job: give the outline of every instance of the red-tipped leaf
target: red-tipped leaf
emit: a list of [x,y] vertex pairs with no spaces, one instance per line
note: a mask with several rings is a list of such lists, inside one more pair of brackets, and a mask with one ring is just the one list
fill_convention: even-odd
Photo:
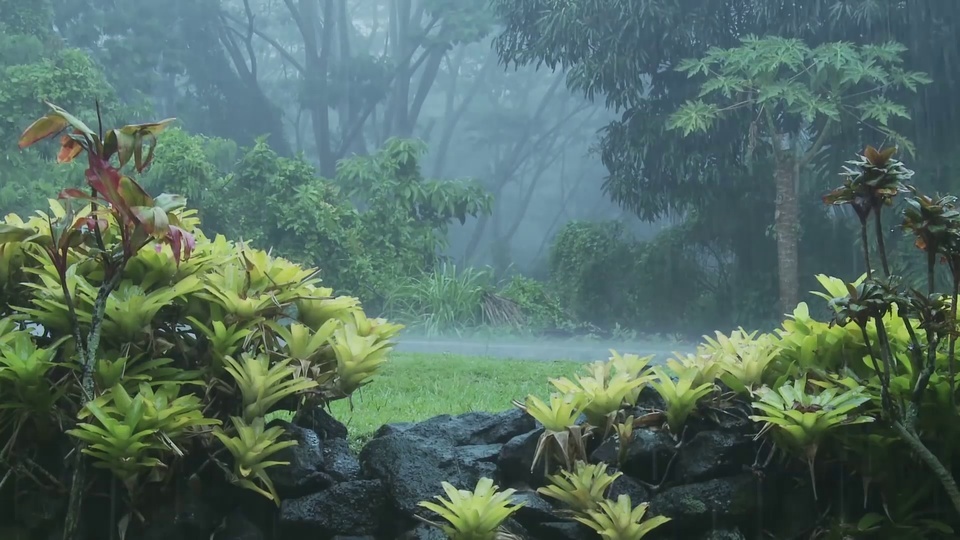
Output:
[[64,130],[69,124],[68,120],[60,114],[53,112],[37,120],[27,127],[21,135],[19,139],[18,145],[21,150],[34,144],[39,141],[57,134]]

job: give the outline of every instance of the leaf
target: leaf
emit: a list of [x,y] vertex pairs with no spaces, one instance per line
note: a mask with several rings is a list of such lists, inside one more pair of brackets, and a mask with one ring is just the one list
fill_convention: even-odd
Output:
[[165,211],[158,207],[135,206],[130,208],[143,227],[147,234],[159,238],[167,235],[170,229],[169,221]]
[[882,151],[875,149],[872,145],[868,145],[864,151],[864,155],[871,164],[876,167],[882,167],[886,165],[889,160],[894,154],[896,151],[896,147],[890,147]]
[[150,195],[145,191],[141,185],[132,178],[124,175],[120,177],[118,185],[118,193],[126,205],[130,207],[152,207],[156,204]]
[[186,198],[178,194],[163,193],[157,196],[154,200],[154,204],[167,212],[169,212],[183,208],[186,206]]
[[118,155],[119,165],[121,170],[133,155],[136,138],[132,135],[123,133],[118,129],[113,129],[106,133],[104,144],[104,155],[108,158],[116,152]]
[[21,150],[28,147],[39,141],[57,134],[67,127],[69,123],[66,118],[57,113],[50,113],[34,122],[24,130],[20,137],[18,145]]
[[90,195],[90,194],[75,188],[66,188],[59,193],[57,199],[80,199],[100,204],[102,201]]
[[65,110],[51,103],[46,102],[49,107],[54,110],[54,112],[62,117],[70,125],[74,127],[74,129],[89,140],[95,140],[96,135],[87,125]]
[[670,116],[667,123],[667,128],[671,130],[682,130],[684,137],[694,132],[702,132],[707,130],[713,123],[719,115],[719,111],[716,106],[699,101],[688,101],[675,113]]
[[168,118],[157,122],[140,124],[127,125],[117,130],[124,134],[131,135],[151,135],[156,136],[168,127],[173,122],[177,119],[174,118]]
[[83,150],[83,147],[79,141],[69,135],[65,134],[61,136],[61,148],[57,156],[57,163],[67,163],[72,162],[77,155]]
[[36,235],[36,231],[30,228],[16,226],[3,223],[0,223],[0,244],[4,244],[16,242],[22,242]]

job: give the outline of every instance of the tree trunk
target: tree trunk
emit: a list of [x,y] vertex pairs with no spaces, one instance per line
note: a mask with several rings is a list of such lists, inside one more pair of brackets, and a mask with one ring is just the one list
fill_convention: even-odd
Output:
[[788,154],[784,154],[777,164],[775,175],[776,186],[775,221],[778,261],[779,296],[781,313],[792,313],[799,300],[799,207],[797,189],[798,168],[794,158]]

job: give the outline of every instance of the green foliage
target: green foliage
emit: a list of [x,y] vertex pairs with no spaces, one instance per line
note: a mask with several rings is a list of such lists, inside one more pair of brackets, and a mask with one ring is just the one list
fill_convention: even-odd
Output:
[[[151,162],[155,137],[169,122],[134,125],[106,131],[102,137],[65,110],[51,105],[51,112],[30,126],[20,138],[24,147],[69,128],[73,133],[60,139],[59,160],[85,155],[87,190],[65,189],[46,211],[26,220],[10,214],[0,225],[0,292],[0,435],[7,443],[0,451],[0,462],[11,464],[14,477],[28,474],[22,459],[49,451],[52,477],[75,475],[65,528],[75,527],[84,495],[86,459],[121,480],[125,490],[116,501],[131,515],[148,511],[139,503],[162,492],[173,474],[191,475],[208,458],[219,466],[235,484],[277,499],[265,470],[276,463],[266,458],[288,445],[282,427],[266,427],[265,418],[279,410],[301,411],[347,397],[374,376],[385,361],[399,327],[380,319],[367,319],[355,298],[334,296],[331,288],[321,287],[315,271],[222,237],[205,237],[194,212],[184,209],[184,198],[167,194],[151,197],[124,169],[143,170]],[[199,461],[183,462],[184,455],[198,455]]]
[[[852,282],[818,274],[822,291],[813,293],[826,301],[831,318],[817,321],[802,302],[774,334],[742,330],[706,337],[695,353],[668,360],[666,366],[649,366],[649,359],[614,353],[607,363],[590,366],[578,385],[562,378],[552,383],[566,394],[555,394],[549,406],[529,396],[525,410],[544,425],[545,433],[534,459],[538,459],[550,440],[568,443],[576,433],[576,446],[555,444],[551,448],[562,458],[602,442],[590,438],[616,436],[621,456],[638,429],[669,429],[683,446],[687,430],[726,429],[720,414],[756,423],[757,438],[769,437],[775,449],[806,461],[814,498],[818,497],[816,465],[824,453],[863,480],[863,515],[828,511],[824,526],[832,538],[841,535],[894,537],[950,537],[960,518],[960,493],[950,465],[956,460],[960,433],[957,429],[956,347],[960,286],[960,211],[953,196],[930,197],[901,182],[913,175],[889,150],[867,149],[845,169],[845,183],[824,197],[824,203],[852,205],[861,225],[867,274]],[[899,214],[900,226],[927,260],[927,292],[912,289],[891,273],[882,235],[876,238],[877,252],[868,251],[869,230],[884,234],[883,210],[896,207],[891,199],[908,194]],[[620,500],[603,502],[579,520],[611,538],[640,538],[643,531],[636,526],[645,509]],[[559,459],[566,488],[547,488],[552,496],[563,494],[571,505],[585,489],[574,487],[572,463]],[[620,392],[624,372],[654,389],[657,398]],[[952,289],[946,294],[936,292],[937,271],[945,266]],[[930,509],[945,496],[954,511]],[[573,431],[562,432],[582,411],[587,413]],[[614,424],[617,431],[593,428]],[[830,493],[832,507],[839,495]],[[592,402],[602,410],[589,411]]]
[[418,161],[424,150],[422,142],[393,138],[375,155],[354,157],[341,162],[336,179],[322,179],[303,157],[281,158],[262,137],[251,148],[239,151],[231,141],[192,135],[176,130],[159,144],[163,153],[145,179],[146,185],[186,194],[196,206],[209,231],[245,241],[289,259],[319,267],[323,279],[337,285],[337,291],[358,296],[376,308],[389,299],[392,289],[410,286],[438,266],[448,224],[490,211],[490,197],[472,182],[425,180],[421,175]]
[[538,488],[537,492],[560,501],[575,515],[586,515],[588,511],[598,509],[600,504],[605,498],[605,494],[616,479],[622,476],[622,472],[608,473],[606,463],[594,464],[587,464],[579,460],[572,471],[562,470],[559,474],[551,475],[548,479],[551,484]]
[[574,221],[567,224],[557,235],[551,248],[549,261],[551,282],[560,304],[575,321],[586,321],[608,329],[618,324],[636,328],[648,333],[665,333],[688,332],[706,323],[703,313],[719,300],[705,292],[704,279],[705,271],[683,228],[667,228],[648,241],[636,241],[628,236],[620,222],[591,223]]
[[642,503],[634,507],[629,495],[621,494],[615,503],[608,500],[600,501],[598,510],[588,511],[587,516],[575,518],[580,522],[595,530],[606,540],[640,540],[671,519],[663,516],[656,516],[649,519],[643,519],[650,503]]
[[607,363],[599,362],[590,365],[587,369],[589,376],[577,376],[577,384],[566,378],[554,379],[550,381],[561,393],[583,395],[586,401],[583,411],[591,425],[608,427],[612,425],[613,417],[622,407],[625,401],[630,397],[638,395],[640,389],[650,381],[650,377],[640,376],[630,372],[619,370],[615,370],[612,362]]
[[518,274],[511,277],[501,288],[499,292],[500,296],[514,303],[524,316],[524,326],[534,332],[551,330],[565,327],[572,324],[553,291],[549,289],[548,284]]
[[24,126],[45,112],[44,100],[54,101],[74,110],[89,112],[94,100],[109,101],[112,96],[112,90],[97,65],[81,51],[59,45],[49,32],[53,22],[51,4],[46,1],[24,3],[4,0],[0,6],[0,78],[4,83],[0,90],[0,216],[12,212],[28,212],[45,207],[47,197],[65,187],[78,187],[82,169],[77,166],[66,176],[64,169],[55,167],[48,152],[26,154],[14,151],[15,142]]
[[681,130],[685,135],[710,129],[723,112],[747,106],[754,112],[762,112],[764,130],[771,136],[797,130],[784,125],[813,125],[821,133],[832,123],[840,123],[843,115],[854,115],[858,121],[872,121],[879,125],[879,129],[902,144],[908,142],[890,129],[889,120],[895,117],[910,119],[906,108],[875,92],[876,88],[904,88],[914,92],[921,85],[933,82],[926,74],[904,70],[900,65],[905,46],[893,42],[859,46],[842,42],[825,43],[813,48],[796,39],[773,36],[763,37],[749,36],[741,39],[740,47],[727,49],[713,48],[704,57],[682,61],[676,68],[690,77],[701,75],[708,77],[699,90],[701,98],[709,97],[712,101],[690,100],[669,118],[668,128]]
[[635,275],[631,272],[638,257],[637,249],[625,237],[622,225],[616,222],[599,223],[569,222],[557,235],[551,249],[549,259],[551,280],[555,283],[559,300],[576,319],[611,325],[616,322],[615,317],[629,312],[625,302],[624,290],[629,290]]
[[484,307],[493,289],[491,274],[487,271],[468,268],[459,271],[455,265],[444,264],[429,273],[400,280],[386,294],[385,310],[395,318],[431,336],[447,333],[460,333],[495,321],[488,319]]
[[473,492],[457,489],[446,481],[441,484],[448,498],[437,496],[439,504],[429,501],[421,501],[418,505],[436,513],[448,523],[441,525],[424,520],[445,532],[453,540],[493,540],[500,537],[502,523],[523,506],[523,503],[509,505],[515,489],[500,491],[490,478],[483,477],[479,480]]
[[679,436],[688,418],[696,409],[700,400],[713,392],[714,388],[713,381],[695,385],[696,371],[689,370],[672,374],[660,368],[654,368],[653,373],[656,378],[649,383],[665,401],[665,413],[667,424],[673,434]]

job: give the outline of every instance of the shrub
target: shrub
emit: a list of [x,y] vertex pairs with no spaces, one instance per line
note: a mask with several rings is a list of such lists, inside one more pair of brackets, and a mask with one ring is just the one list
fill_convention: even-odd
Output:
[[[0,226],[0,433],[6,443],[0,450],[0,460],[25,481],[38,478],[34,470],[71,487],[65,518],[67,538],[76,529],[87,489],[107,489],[116,478],[124,489],[111,503],[122,504],[120,523],[138,523],[137,516],[149,515],[148,499],[168,488],[170,478],[210,479],[198,474],[209,460],[233,483],[277,501],[269,474],[276,452],[295,443],[284,439],[283,424],[268,426],[266,418],[281,409],[297,413],[347,396],[369,381],[384,360],[399,326],[366,317],[355,298],[332,296],[332,290],[321,286],[314,271],[219,236],[207,239],[181,197],[167,194],[151,197],[123,170],[131,161],[138,172],[151,163],[155,138],[170,122],[127,126],[99,135],[61,108],[51,106],[53,111],[33,124],[20,139],[22,148],[64,130],[59,157],[63,162],[85,153],[87,190],[66,189],[48,211],[25,220],[11,214]],[[107,538],[106,527],[93,536]]]
[[402,321],[430,336],[446,334],[461,334],[483,328],[492,328],[498,331],[513,331],[528,328],[528,320],[521,306],[508,297],[497,293],[491,271],[467,267],[460,270],[454,265],[445,263],[418,277],[409,277],[398,280],[386,293],[385,309],[390,316]]
[[636,276],[633,271],[638,257],[636,246],[625,237],[622,225],[618,222],[596,223],[575,221],[569,223],[560,231],[555,239],[549,255],[550,275],[562,304],[578,320],[587,321],[603,326],[612,326],[619,320],[633,317],[632,308],[626,300],[626,291],[632,290]]
[[646,333],[690,333],[690,327],[705,328],[716,301],[706,291],[703,265],[686,239],[687,231],[681,227],[666,228],[649,241],[637,241],[628,236],[620,222],[587,223],[574,221],[566,225],[554,240],[549,259],[550,275],[560,304],[575,320],[588,322],[609,329],[620,325],[638,328]]
[[[842,489],[831,491],[827,514],[831,535],[857,537],[954,537],[953,527],[960,523],[960,495],[951,465],[960,457],[956,378],[957,303],[960,296],[960,208],[955,197],[928,197],[904,182],[913,175],[892,153],[868,148],[844,170],[845,183],[823,198],[825,203],[852,205],[859,220],[867,274],[852,282],[822,275],[816,277],[824,291],[815,293],[826,301],[833,315],[828,321],[816,321],[802,302],[776,332],[764,334],[742,330],[707,338],[694,354],[679,357],[662,366],[651,366],[648,359],[615,353],[608,362],[587,366],[579,385],[559,379],[549,405],[531,396],[523,403],[515,402],[545,427],[533,463],[545,456],[547,469],[558,466],[569,471],[607,436],[631,437],[636,429],[668,429],[681,447],[693,432],[730,426],[719,415],[738,417],[757,429],[757,437],[770,437],[776,450],[807,463],[812,496],[817,499],[816,467],[826,453],[862,479],[862,517],[850,516]],[[924,292],[905,285],[891,271],[885,248],[882,210],[903,193],[907,195],[899,225],[925,255],[927,283]],[[600,507],[576,518],[611,538],[640,538],[649,529],[665,522],[659,518],[641,522],[647,508],[621,496],[617,501],[595,501]],[[602,493],[570,482],[556,483],[549,493],[570,492],[563,497],[582,507],[575,495]],[[641,406],[637,396],[625,390],[630,386],[652,388],[658,396]],[[946,267],[949,293],[936,292],[938,269]],[[945,498],[953,512],[932,510]],[[876,252],[869,249],[869,230],[875,231]],[[662,482],[649,488],[657,490],[670,475],[669,462]],[[773,453],[763,462],[754,464],[761,469],[769,466]],[[569,472],[555,478],[575,478]],[[587,422],[577,421],[583,411]]]
[[508,300],[513,302],[523,314],[525,327],[534,332],[548,332],[563,328],[572,324],[570,318],[565,312],[556,296],[548,288],[547,284],[521,275],[513,275],[500,290],[499,295]]

